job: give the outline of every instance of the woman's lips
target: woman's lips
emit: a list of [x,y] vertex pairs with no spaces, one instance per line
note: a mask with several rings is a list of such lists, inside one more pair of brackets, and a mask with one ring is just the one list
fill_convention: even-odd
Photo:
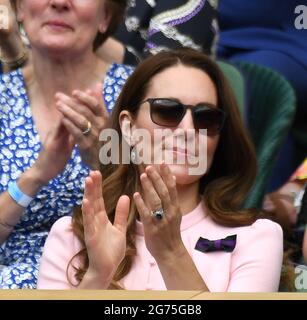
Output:
[[73,28],[68,24],[62,21],[48,21],[48,22],[44,24],[51,28],[56,29],[68,29],[73,30]]
[[172,149],[173,153],[178,153],[188,155],[188,154],[187,150],[182,148],[175,147]]
[[186,149],[175,147],[174,147],[171,149],[166,148],[165,150],[169,152],[172,152],[176,154],[180,154],[184,155],[188,157],[195,157],[196,155],[195,153],[189,152],[191,151]]

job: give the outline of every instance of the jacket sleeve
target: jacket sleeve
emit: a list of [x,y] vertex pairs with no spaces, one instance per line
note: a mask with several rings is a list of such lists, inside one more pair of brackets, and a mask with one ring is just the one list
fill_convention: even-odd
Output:
[[[78,240],[71,229],[71,217],[63,217],[56,222],[52,227],[45,244],[39,268],[38,282],[37,289],[54,289],[58,290],[67,289],[73,289],[75,284],[77,284],[74,278],[74,271],[72,267],[68,268],[68,265],[72,258],[80,251],[81,247]],[[73,259],[73,265],[76,266],[77,259]]]
[[273,292],[278,291],[282,266],[283,254],[283,235],[281,227],[276,223],[266,219],[258,219],[251,227],[246,229],[240,236],[237,243],[237,247],[233,254],[230,279],[227,292]]

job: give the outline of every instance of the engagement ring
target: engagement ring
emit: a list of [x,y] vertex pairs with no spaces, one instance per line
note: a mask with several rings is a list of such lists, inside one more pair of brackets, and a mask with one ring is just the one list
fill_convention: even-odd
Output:
[[153,211],[151,211],[151,213],[154,217],[155,216],[156,219],[161,220],[163,218],[164,214],[164,212],[162,208],[161,209]]

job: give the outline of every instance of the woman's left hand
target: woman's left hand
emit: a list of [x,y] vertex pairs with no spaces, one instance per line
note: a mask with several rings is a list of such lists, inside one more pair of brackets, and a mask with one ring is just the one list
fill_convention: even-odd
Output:
[[[180,256],[186,252],[181,236],[180,227],[182,215],[179,205],[176,186],[176,180],[169,168],[165,163],[160,166],[160,174],[154,166],[148,166],[140,178],[143,192],[143,196],[139,193],[134,193],[134,200],[142,221],[144,228],[145,241],[147,248],[158,263]],[[163,218],[159,219],[151,213],[162,208],[164,212]]]
[[55,97],[58,110],[63,114],[63,119],[62,121],[65,127],[74,138],[79,148],[82,159],[91,169],[97,169],[99,166],[99,136],[102,130],[106,127],[109,115],[102,100],[101,94],[102,90],[101,85],[97,85],[96,90],[86,90],[85,92],[77,90],[72,92],[72,96],[68,96],[62,93],[57,93]]

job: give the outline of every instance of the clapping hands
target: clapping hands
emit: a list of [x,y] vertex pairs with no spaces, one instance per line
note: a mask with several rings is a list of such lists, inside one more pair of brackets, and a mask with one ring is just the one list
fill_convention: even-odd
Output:
[[[85,183],[85,192],[82,206],[84,229],[85,244],[87,249],[89,261],[89,267],[81,283],[81,287],[102,288],[108,287],[120,263],[124,259],[126,248],[126,239],[127,221],[129,212],[130,202],[128,196],[121,196],[118,201],[116,209],[114,223],[112,224],[107,215],[103,198],[102,178],[100,172],[96,171],[90,174]],[[163,263],[175,256],[177,258],[185,249],[181,238],[180,227],[182,216],[179,205],[176,187],[176,181],[168,166],[164,164],[160,166],[160,173],[154,166],[149,166],[141,176],[142,194],[136,192],[133,197],[142,222],[144,227],[145,241],[147,248],[158,263]],[[157,219],[151,212],[159,208],[163,208],[164,215],[161,219]]]
[[63,117],[62,123],[70,134],[72,135],[79,149],[83,161],[92,169],[97,169],[99,166],[99,136],[102,130],[106,127],[109,115],[102,98],[102,85],[98,84],[94,90],[86,90],[85,92],[78,90],[73,91],[71,97],[62,93],[57,93],[55,97],[57,109],[62,113]]

